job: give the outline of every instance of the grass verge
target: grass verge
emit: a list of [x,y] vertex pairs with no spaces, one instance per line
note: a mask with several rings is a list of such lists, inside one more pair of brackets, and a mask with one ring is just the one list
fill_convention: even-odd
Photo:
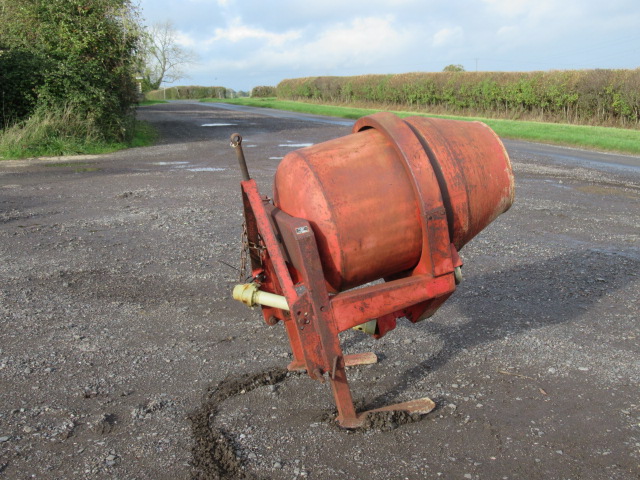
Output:
[[138,103],[138,106],[144,106],[160,104],[165,104],[170,103],[164,100],[143,100]]
[[[416,112],[392,111],[399,116],[404,117],[418,115],[469,121],[478,120],[487,124],[502,138],[515,139],[598,150],[640,155],[640,130],[538,122],[495,119],[487,118],[435,115]],[[235,99],[203,99],[202,102],[219,102],[321,115],[355,119],[383,110],[379,109],[324,105],[302,102],[277,100],[276,98],[239,98]]]
[[147,122],[134,120],[132,124],[133,131],[130,140],[126,142],[107,142],[95,139],[88,135],[68,133],[70,129],[68,125],[59,125],[65,118],[42,118],[8,128],[0,132],[0,160],[87,154],[87,155],[104,154],[128,148],[152,145],[157,139],[157,133],[153,126]]
[[124,148],[132,147],[143,147],[152,145],[158,140],[158,131],[148,122],[139,120],[135,120],[135,124],[133,137],[130,141]]

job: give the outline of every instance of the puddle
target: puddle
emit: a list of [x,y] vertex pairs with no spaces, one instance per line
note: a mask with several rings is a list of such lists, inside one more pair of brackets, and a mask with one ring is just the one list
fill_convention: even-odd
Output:
[[547,179],[543,181],[552,186],[562,189],[571,189],[571,187],[562,183],[563,182],[559,182],[556,180]]
[[281,160],[285,157],[269,157],[269,160]]
[[193,172],[218,172],[227,170],[225,168],[213,167],[196,167],[194,168],[187,168],[188,171]]
[[277,146],[281,147],[300,148],[309,147],[315,145],[312,143],[300,143],[296,144],[292,143],[288,143],[286,144],[280,144]]
[[190,163],[187,161],[172,161],[166,162],[162,161],[160,162],[153,162],[152,165],[166,166],[179,165],[185,165]]
[[209,124],[203,124],[200,126],[205,127],[215,127],[230,126],[234,126],[238,124],[230,123],[211,123]]

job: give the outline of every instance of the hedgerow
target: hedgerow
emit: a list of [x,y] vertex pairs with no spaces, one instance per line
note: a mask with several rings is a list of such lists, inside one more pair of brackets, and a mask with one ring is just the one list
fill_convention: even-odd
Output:
[[255,86],[251,91],[250,97],[259,98],[276,97],[276,88],[272,86]]
[[283,80],[277,87],[277,95],[280,99],[317,101],[330,103],[373,104],[428,110],[435,113],[467,114],[516,119],[521,118],[584,124],[615,125],[637,127],[640,123],[640,69],[630,70],[588,70],[529,72],[450,72],[352,76],[348,77],[310,77]]
[[208,87],[200,86],[175,86],[164,89],[154,90],[145,93],[146,100],[182,100],[191,99],[214,98],[233,98],[237,95],[233,90],[218,86],[212,86]]

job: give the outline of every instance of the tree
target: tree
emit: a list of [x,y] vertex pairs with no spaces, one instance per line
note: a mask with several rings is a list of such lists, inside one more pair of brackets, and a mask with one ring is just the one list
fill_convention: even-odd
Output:
[[463,66],[459,64],[451,64],[444,67],[443,72],[465,72],[465,70]]
[[171,83],[187,77],[184,69],[196,62],[196,54],[192,51],[179,45],[177,41],[177,32],[170,21],[155,24],[145,33],[144,49],[142,59],[141,71],[143,78],[143,91],[156,90],[164,83]]
[[21,48],[4,48],[0,44],[0,130],[26,118],[32,113],[37,103],[37,90],[44,82],[43,72],[47,65],[47,60],[40,55]]
[[[46,114],[65,118],[64,122],[59,122],[57,134],[112,141],[125,139],[130,131],[132,105],[136,100],[134,77],[136,52],[139,48],[140,29],[136,9],[129,0],[94,0],[90,2],[79,0],[0,0],[0,22],[3,26],[0,36],[2,58],[0,74],[5,100],[11,90],[13,112],[3,111],[3,120],[14,121]],[[75,123],[68,121],[73,116]]]

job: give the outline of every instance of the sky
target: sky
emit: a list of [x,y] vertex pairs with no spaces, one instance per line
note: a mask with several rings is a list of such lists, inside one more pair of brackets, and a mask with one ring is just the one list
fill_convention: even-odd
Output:
[[344,76],[379,73],[436,72],[451,64],[460,64],[468,71],[526,71],[559,69],[640,68],[640,3],[635,0],[263,0],[139,0],[144,24],[172,21],[178,43],[197,54],[198,62],[186,69],[189,77],[172,84],[217,86],[246,91],[256,86],[276,86],[282,79],[326,75]]

